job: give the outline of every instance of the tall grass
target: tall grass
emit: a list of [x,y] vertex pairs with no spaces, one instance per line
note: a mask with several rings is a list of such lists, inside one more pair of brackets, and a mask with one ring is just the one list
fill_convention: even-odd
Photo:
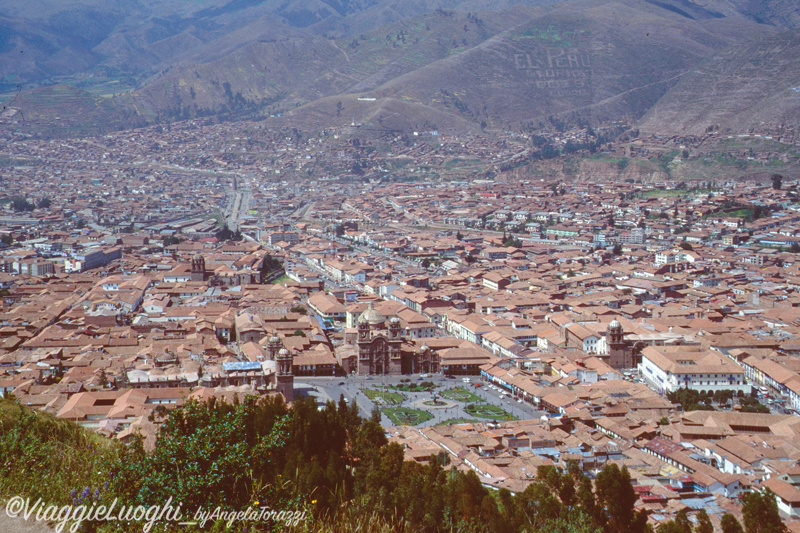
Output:
[[0,500],[15,496],[30,497],[33,502],[40,498],[46,503],[59,504],[73,504],[73,490],[78,495],[88,487],[91,494],[102,494],[107,488],[111,465],[117,456],[119,444],[92,433],[69,421],[57,419],[51,415],[21,405],[10,399],[1,399],[0,404]]

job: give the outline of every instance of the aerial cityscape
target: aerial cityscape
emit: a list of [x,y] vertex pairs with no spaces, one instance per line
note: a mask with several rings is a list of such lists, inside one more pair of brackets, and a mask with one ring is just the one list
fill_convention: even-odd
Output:
[[[31,52],[0,83],[0,398],[0,531],[19,526],[15,497],[62,505],[182,506],[183,518],[69,518],[82,531],[222,531],[297,531],[800,532],[800,77],[784,83],[798,69],[797,7],[771,2],[757,16],[740,2],[531,2],[475,11],[439,6],[373,22],[381,2],[343,3],[341,21],[320,11],[279,11],[281,38],[255,41],[260,57],[235,45],[260,2],[212,2],[146,20],[155,27],[126,37],[164,46],[158,73],[113,74],[107,58],[122,54],[121,40],[90,35],[100,66],[44,77],[47,47],[10,23],[7,43],[31,43]],[[608,81],[630,39],[597,28],[624,7],[637,30],[669,22],[692,43],[662,40],[616,82]],[[532,96],[457,87],[466,69],[484,69],[490,86],[507,66],[509,85],[530,84]],[[272,89],[256,98],[238,71],[243,57],[277,73]],[[205,63],[167,47],[199,47],[200,31],[219,31],[209,20],[239,28],[202,44],[220,52]],[[743,62],[782,87],[770,97],[761,78],[748,86]],[[32,17],[14,2],[0,2],[0,14],[14,21]],[[714,95],[691,92],[716,75]],[[511,66],[482,62],[499,49]],[[439,34],[441,50],[422,46],[430,32]],[[57,530],[63,519],[51,514],[41,531]],[[76,62],[85,43],[61,50]],[[307,56],[293,49],[306,38]]]

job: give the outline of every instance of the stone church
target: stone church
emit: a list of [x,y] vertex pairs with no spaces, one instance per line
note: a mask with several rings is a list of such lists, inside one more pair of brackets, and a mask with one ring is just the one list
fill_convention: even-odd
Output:
[[393,316],[387,319],[370,304],[368,310],[361,314],[357,322],[357,336],[356,343],[358,351],[357,370],[358,375],[397,375],[417,373],[431,373],[439,371],[439,357],[433,350],[427,349],[416,351],[410,345],[406,345],[400,318]]
[[250,269],[234,270],[227,267],[218,268],[214,270],[209,270],[206,266],[205,258],[197,252],[191,260],[191,281],[196,282],[206,282],[212,286],[236,286],[246,284],[254,284],[261,283],[261,272]]

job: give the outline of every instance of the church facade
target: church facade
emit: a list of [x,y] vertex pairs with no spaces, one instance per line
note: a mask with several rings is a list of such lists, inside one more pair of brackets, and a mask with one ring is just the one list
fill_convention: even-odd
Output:
[[261,273],[252,269],[236,270],[228,268],[224,268],[220,270],[211,270],[207,269],[204,257],[198,253],[191,259],[191,273],[190,278],[192,282],[206,282],[212,286],[236,286],[246,284],[254,284],[261,283]]
[[370,305],[369,309],[360,315],[357,324],[357,336],[356,343],[358,351],[357,370],[358,375],[399,375],[417,373],[433,373],[439,371],[439,363],[437,354],[428,348],[417,351],[405,343],[403,332],[400,319],[394,316],[387,319]]

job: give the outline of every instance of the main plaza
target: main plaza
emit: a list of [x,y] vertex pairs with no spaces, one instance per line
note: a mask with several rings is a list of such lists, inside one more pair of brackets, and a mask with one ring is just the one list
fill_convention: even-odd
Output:
[[434,374],[401,376],[302,377],[295,382],[295,395],[315,397],[320,405],[330,400],[338,402],[342,395],[349,403],[355,401],[362,416],[368,417],[376,406],[382,411],[381,423],[386,427],[400,425],[412,425],[421,427],[446,423],[471,422],[500,422],[510,420],[537,419],[546,414],[532,405],[511,397],[504,391],[474,376],[469,378],[444,376]]

